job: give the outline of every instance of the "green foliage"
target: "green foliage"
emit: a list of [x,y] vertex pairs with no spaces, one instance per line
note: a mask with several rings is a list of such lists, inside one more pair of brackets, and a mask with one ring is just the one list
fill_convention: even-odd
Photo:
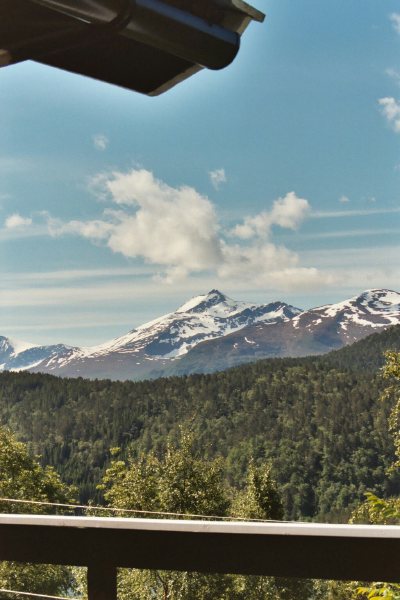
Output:
[[400,353],[392,352],[386,352],[386,364],[383,370],[383,376],[389,383],[383,393],[382,400],[386,400],[389,399],[393,406],[389,420],[389,428],[393,436],[397,459],[392,468],[400,467]]
[[104,496],[109,505],[115,508],[128,509],[132,509],[140,511],[155,511],[160,510],[159,493],[159,477],[162,472],[162,466],[159,460],[153,455],[149,454],[148,456],[142,455],[135,461],[133,458],[129,458],[128,462],[114,460],[106,471],[101,484],[97,487],[105,492]]
[[[283,514],[282,504],[268,463],[257,465],[250,460],[245,486],[240,493],[234,492],[233,506],[229,507],[223,478],[222,463],[219,459],[207,460],[202,459],[193,434],[181,427],[180,438],[174,443],[168,442],[165,455],[158,457],[151,453],[128,457],[126,461],[114,460],[106,471],[102,485],[105,498],[110,505],[120,508],[222,516],[228,513],[244,518],[281,519]],[[315,600],[324,598],[315,588],[315,582],[267,577],[220,575],[155,571],[119,570],[118,593],[121,600],[146,600],[150,598],[176,600],[296,600],[300,597]]]
[[315,599],[318,600],[362,600],[357,596],[356,589],[356,585],[352,582],[331,581],[325,580],[313,580]]
[[[54,502],[71,502],[73,490],[62,483],[59,477],[52,467],[42,468],[34,457],[29,454],[25,445],[17,441],[8,430],[0,428],[0,498],[9,498],[21,500],[34,500]],[[73,583],[72,571],[66,567],[50,565],[36,565],[1,562],[0,567],[0,588],[54,595],[67,593]],[[24,505],[13,503],[0,502],[0,511],[8,513],[41,513],[46,512],[46,508],[38,505]],[[9,599],[17,596],[10,594]]]
[[226,575],[206,575],[199,573],[183,573],[179,572],[120,570],[118,582],[118,600],[147,600],[151,598],[155,600],[161,600],[165,599],[172,600],[236,600],[233,585],[233,577]]
[[193,434],[182,429],[180,441],[176,447],[169,441],[165,455],[161,460],[153,454],[142,454],[136,459],[130,455],[127,461],[113,461],[106,471],[101,487],[105,491],[104,496],[107,502],[113,507],[149,511],[159,511],[183,514],[212,515],[220,516],[225,515],[229,504],[223,484],[222,462],[218,459],[205,461],[200,457],[199,451],[195,446]]
[[0,512],[10,513],[17,512],[42,513],[49,509],[40,506],[1,502],[3,498],[22,500],[31,500],[66,503],[72,501],[74,490],[63,483],[53,467],[41,467],[38,461],[38,457],[34,458],[29,453],[25,444],[17,441],[9,430],[0,427]]
[[[389,428],[393,436],[397,459],[389,470],[394,470],[400,466],[400,353],[392,352],[386,352],[386,363],[382,370],[383,376],[389,383],[380,398],[384,402],[390,401],[393,407],[389,417]],[[370,492],[366,495],[366,501],[352,513],[352,522],[364,522],[375,524],[400,524],[400,497],[383,499]],[[383,598],[390,600],[400,600],[400,585],[391,583],[376,583],[372,586],[362,586],[357,589],[358,596],[365,599],[376,600]]]
[[400,600],[400,585],[396,584],[377,583],[370,587],[358,587],[357,590],[358,597],[371,600],[380,600],[381,598],[385,598],[388,600]]
[[[324,357],[266,360],[211,375],[197,375],[139,382],[86,381],[82,379],[65,379],[25,373],[1,373],[0,378],[0,421],[13,429],[21,440],[27,442],[34,453],[41,454],[43,463],[55,466],[65,481],[78,485],[82,503],[91,498],[98,502],[103,498],[96,487],[110,461],[109,447],[121,447],[121,459],[149,453],[160,456],[166,452],[166,440],[177,441],[180,435],[179,423],[190,427],[203,457],[211,460],[217,456],[224,457],[227,478],[232,487],[244,488],[248,462],[253,456],[256,467],[266,462],[273,464],[273,474],[281,491],[285,518],[345,521],[369,488],[384,497],[398,493],[400,479],[396,471],[386,476],[386,471],[394,459],[393,442],[386,428],[391,403],[377,401],[384,383],[371,368],[363,369],[355,349],[347,348],[345,362],[340,351]],[[363,357],[375,356],[374,343],[363,340]],[[389,332],[371,338],[381,341]]]
[[226,514],[229,505],[223,485],[223,465],[221,460],[204,461],[200,456],[199,449],[195,450],[194,436],[182,430],[179,446],[175,448],[170,444],[168,446],[160,480],[160,503],[164,510],[179,513],[222,516]]
[[[25,373],[1,373],[0,378],[0,422],[14,429],[34,454],[41,454],[43,464],[54,465],[68,482],[79,484],[82,502],[93,496],[97,484],[105,473],[100,492],[109,503],[120,508],[201,514],[227,514],[229,493],[222,481],[223,472],[231,489],[238,490],[232,510],[246,518],[281,518],[282,512],[274,481],[279,489],[285,518],[296,519],[345,520],[369,488],[376,492],[352,518],[372,522],[397,522],[399,507],[396,497],[400,479],[396,470],[390,468],[399,452],[399,432],[398,357],[389,355],[385,382],[376,373],[376,347],[399,341],[400,327],[391,331],[361,342],[362,353],[353,347],[324,357],[262,361],[220,373],[133,383],[63,379]],[[357,591],[349,584],[224,576],[207,577],[197,574],[121,571],[119,585],[123,600],[140,600],[146,598],[245,600],[266,599],[351,600]],[[0,496],[69,502],[72,493],[52,467],[42,467],[8,431],[0,431]],[[15,572],[14,585],[33,587],[30,565],[24,572],[11,565],[0,568],[0,584],[5,586]],[[48,575],[60,592],[72,576],[70,571]],[[389,585],[375,587],[375,596],[393,594],[399,591]],[[391,386],[382,401],[377,401],[386,380]],[[119,446],[121,452],[110,460],[108,447]],[[19,505],[0,505],[0,510],[21,510]],[[386,430],[389,414],[395,445]],[[38,588],[46,585],[44,569],[42,582],[36,579]]]
[[[397,459],[389,466],[388,471],[390,473],[397,470],[400,465],[400,353],[392,352],[385,352],[386,363],[382,369],[382,376],[388,383],[386,387],[381,394],[381,399],[382,403],[389,403],[392,407],[389,416],[389,429],[394,439],[395,451]],[[400,524],[400,497],[394,497],[383,499],[370,492],[365,493],[366,501],[353,511],[351,522],[365,522],[375,524]]]
[[[40,565],[24,564],[12,562],[0,562],[0,588],[41,594],[56,595],[61,595],[65,596],[71,589],[74,583],[71,569],[67,567],[55,565]],[[11,594],[1,594],[2,600],[25,600],[26,596]]]
[[271,467],[268,463],[257,467],[252,459],[248,469],[247,484],[244,490],[240,493],[236,494],[231,511],[234,516],[250,519],[279,520],[283,520],[283,508],[280,496],[277,490],[277,486],[271,475]]
[[383,499],[368,491],[365,495],[367,500],[354,510],[351,517],[350,522],[355,523],[386,524],[400,524],[400,497]]
[[[169,442],[164,456],[160,459],[151,453],[141,455],[136,459],[130,455],[126,461],[114,460],[103,478],[102,487],[106,501],[114,507],[130,509],[201,515],[225,515],[229,505],[223,481],[222,465],[220,460],[203,460],[196,449],[193,434],[182,428],[178,443]],[[121,570],[118,583],[119,597],[123,600],[144,600],[150,598],[167,598],[172,600],[213,599],[221,599],[229,598],[232,591],[232,578],[226,575],[208,576],[196,573],[189,573],[154,571]],[[147,515],[155,517],[162,515]]]

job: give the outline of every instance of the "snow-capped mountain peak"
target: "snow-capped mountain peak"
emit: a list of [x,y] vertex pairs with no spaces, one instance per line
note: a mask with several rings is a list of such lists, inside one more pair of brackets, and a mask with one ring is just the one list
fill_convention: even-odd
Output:
[[324,323],[334,321],[347,343],[359,338],[358,328],[363,327],[366,334],[378,328],[386,327],[400,323],[400,294],[392,290],[384,289],[368,289],[359,295],[338,303],[318,307],[304,312],[293,319],[293,326],[298,329],[304,327],[312,329]]
[[336,316],[340,313],[349,315],[354,314],[362,314],[375,315],[380,317],[389,319],[394,318],[393,324],[397,323],[400,310],[400,294],[392,290],[384,289],[370,289],[364,291],[359,295],[338,303],[320,307],[314,310],[323,313],[327,316],[332,317]]
[[272,356],[301,356],[305,354],[320,354],[353,342],[367,335],[400,323],[400,293],[384,289],[371,289],[344,301],[304,311],[280,301],[264,304],[256,304],[233,300],[214,288],[208,293],[194,297],[172,312],[144,324],[115,339],[94,347],[69,347],[64,345],[40,346],[18,342],[0,336],[0,369],[38,371],[70,376],[107,377],[114,379],[135,379],[159,375],[165,368],[171,372],[184,373],[223,368],[258,358]]
[[19,340],[11,339],[0,335],[0,370],[9,370],[16,371],[29,369],[40,364],[45,360],[60,360],[60,357],[74,350],[69,347],[61,344],[42,346]]
[[227,298],[224,294],[215,289],[214,289],[206,294],[193,297],[177,309],[175,313],[184,313],[192,311],[196,311],[200,309],[206,305],[211,305],[226,302]]
[[194,297],[176,310],[176,314],[190,313],[193,314],[206,314],[211,316],[225,318],[238,312],[245,310],[246,308],[251,309],[257,308],[257,305],[234,300],[223,294],[218,290],[214,289],[207,293],[207,294]]
[[232,300],[220,292],[214,289],[206,294],[194,297],[174,311],[142,325],[127,334],[96,347],[83,349],[85,357],[123,351],[134,353],[145,352],[148,358],[165,358],[169,359],[183,355],[200,342],[225,335],[259,321],[275,322],[288,319],[302,311],[281,302],[277,302],[266,305],[260,305]]
[[0,352],[0,363],[3,369],[19,370],[24,368],[57,373],[63,372],[81,374],[86,373],[89,364],[100,370],[105,363],[114,365],[116,369],[123,368],[132,370],[132,365],[152,364],[156,365],[183,356],[201,342],[221,337],[256,323],[264,323],[269,324],[286,321],[302,311],[282,302],[277,302],[260,305],[233,300],[214,288],[206,294],[194,297],[174,311],[142,325],[119,337],[94,347],[70,348],[61,345],[57,350],[51,346],[31,348],[27,347],[17,360],[11,360],[10,351]]
[[400,293],[387,289],[372,289],[364,291],[359,297],[352,299],[357,305],[365,307],[371,314],[381,314],[382,312],[388,315],[394,314],[398,314],[400,307]]
[[223,316],[230,313],[238,307],[243,305],[246,303],[234,301],[215,289],[214,289],[207,293],[207,294],[194,297],[177,309],[175,313],[212,313],[216,316]]

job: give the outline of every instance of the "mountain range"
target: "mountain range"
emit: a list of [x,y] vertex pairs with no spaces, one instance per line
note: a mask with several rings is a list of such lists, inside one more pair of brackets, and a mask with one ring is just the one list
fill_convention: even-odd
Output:
[[322,354],[350,344],[370,334],[400,323],[400,293],[384,289],[372,289],[340,303],[322,306],[305,311],[280,301],[260,305],[232,300],[217,290],[192,298],[175,311],[136,328],[124,335],[95,347],[73,347],[62,344],[44,346],[22,343],[0,335],[0,370],[40,372],[69,377],[106,378],[117,380],[154,378],[166,375],[186,374],[196,372],[211,372],[266,357],[294,357]]

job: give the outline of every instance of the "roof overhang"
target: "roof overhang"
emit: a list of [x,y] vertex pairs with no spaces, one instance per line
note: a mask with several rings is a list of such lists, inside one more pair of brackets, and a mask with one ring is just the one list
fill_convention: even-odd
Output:
[[108,82],[151,95],[157,95],[202,68],[222,69],[233,61],[239,49],[241,35],[252,20],[263,21],[264,15],[241,0],[203,0],[197,3],[190,0],[0,0],[0,67],[29,59]]

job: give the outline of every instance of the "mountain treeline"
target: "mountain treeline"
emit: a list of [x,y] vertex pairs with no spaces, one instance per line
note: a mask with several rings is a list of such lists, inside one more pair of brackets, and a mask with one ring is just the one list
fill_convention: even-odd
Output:
[[386,471],[394,459],[393,442],[388,433],[387,420],[391,409],[390,402],[378,400],[384,385],[379,372],[385,350],[400,350],[400,325],[381,333],[371,336],[352,346],[323,357],[266,360],[210,375],[196,375],[139,382],[113,382],[106,380],[61,379],[49,375],[4,372],[0,376],[0,422],[13,430],[22,441],[28,442],[32,452],[40,455],[43,464],[55,466],[64,481],[78,486],[82,502],[96,497],[96,486],[110,461],[110,447],[120,446],[122,456],[136,456],[151,451],[160,458],[164,455],[169,439],[172,443],[179,439],[182,424],[192,432],[198,450],[206,460],[222,457],[227,482],[238,489],[244,486],[247,466],[253,458],[255,464],[269,461],[281,494],[286,518],[293,519],[345,520],[368,489],[383,497],[400,492],[400,479],[394,472],[388,478]]

